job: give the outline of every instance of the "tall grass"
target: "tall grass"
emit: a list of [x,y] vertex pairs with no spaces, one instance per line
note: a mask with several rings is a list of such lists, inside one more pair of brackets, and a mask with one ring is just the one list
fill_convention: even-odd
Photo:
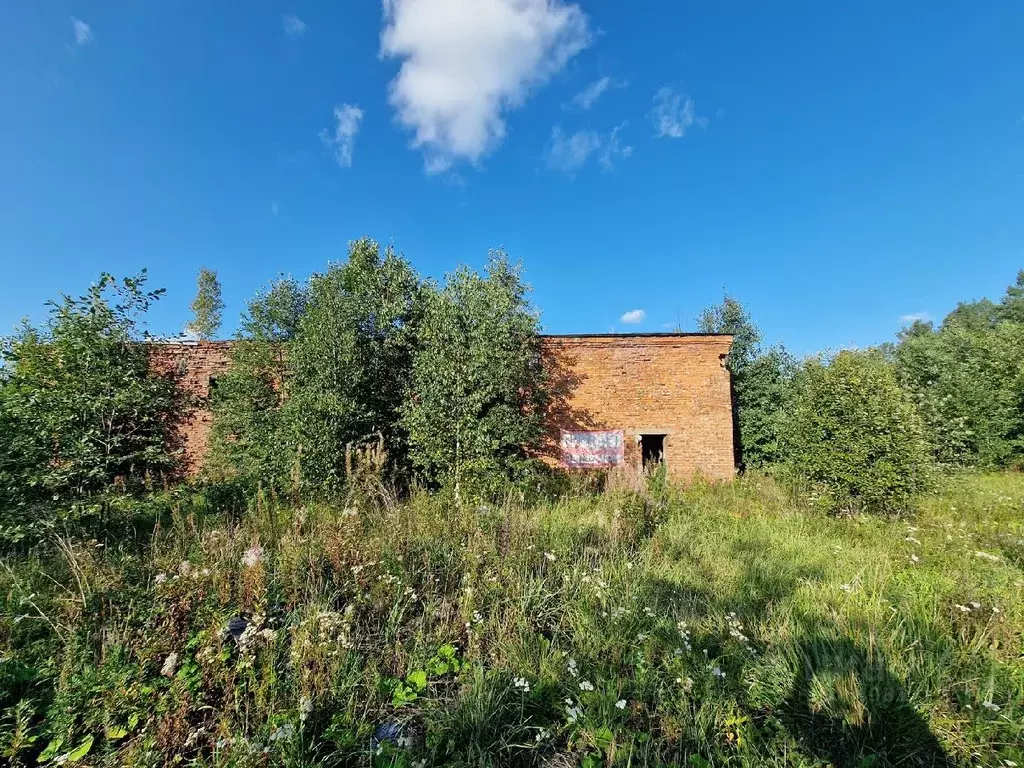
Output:
[[469,508],[424,495],[404,503],[288,504],[263,499],[242,519],[226,519],[185,493],[170,502],[174,510],[145,542],[64,540],[33,556],[8,558],[0,572],[4,609],[0,625],[0,703],[6,710],[0,742],[12,764],[76,758],[87,765],[627,765],[1024,765],[1024,477],[960,476],[924,500],[913,519],[831,518],[804,509],[771,479],[751,477],[724,485],[620,484],[600,494],[576,494],[536,507],[517,502]]

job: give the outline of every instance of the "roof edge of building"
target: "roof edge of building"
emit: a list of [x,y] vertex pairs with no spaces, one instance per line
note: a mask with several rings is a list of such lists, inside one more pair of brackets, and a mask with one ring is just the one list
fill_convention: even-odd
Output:
[[[604,339],[653,338],[658,339],[691,338],[731,339],[733,334],[715,333],[685,332],[680,333],[666,332],[638,332],[634,333],[579,333],[559,334],[545,333],[539,334],[540,338],[553,340],[566,339]],[[236,343],[237,339],[200,340],[182,339],[150,338],[144,342],[155,347],[228,347]]]
[[634,333],[599,333],[539,334],[543,338],[550,339],[623,338],[690,338],[695,337],[720,338],[724,339],[733,338],[733,334],[717,333],[687,332],[638,332]]

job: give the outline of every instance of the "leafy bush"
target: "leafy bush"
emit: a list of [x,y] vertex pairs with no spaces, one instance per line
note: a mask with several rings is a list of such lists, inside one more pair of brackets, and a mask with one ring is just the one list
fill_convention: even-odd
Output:
[[862,511],[896,513],[907,510],[913,497],[928,485],[931,467],[929,449],[921,419],[910,397],[901,389],[891,366],[877,353],[843,351],[828,363],[819,358],[809,359],[801,372],[785,434],[789,470],[810,484],[816,503],[829,511]]
[[919,407],[939,461],[947,464],[978,465],[985,467],[1008,467],[1024,462],[1024,324],[1021,320],[1020,277],[1017,285],[1011,286],[1000,305],[986,300],[958,305],[936,330],[930,323],[916,323],[902,333],[894,354],[900,379]]
[[403,424],[408,431],[413,462],[429,482],[450,486],[458,495],[468,481],[489,495],[507,479],[515,479],[527,472],[526,451],[542,438],[544,413],[548,397],[547,376],[541,362],[538,316],[527,300],[528,287],[522,281],[520,268],[511,264],[503,252],[492,252],[484,276],[463,267],[448,277],[444,288],[427,291],[424,314],[417,335],[417,353],[413,363],[411,395],[403,408]]
[[725,333],[734,336],[733,345],[725,363],[732,376],[734,415],[734,427],[738,440],[739,464],[746,468],[762,467],[778,462],[781,458],[780,431],[789,396],[796,364],[794,359],[781,345],[764,349],[761,344],[761,333],[742,304],[733,297],[726,296],[721,304],[705,309],[698,320],[699,330],[706,333]]
[[413,359],[415,326],[420,310],[420,280],[408,262],[389,247],[382,252],[377,243],[364,239],[352,243],[346,263],[330,266],[325,273],[310,280],[307,306],[288,352],[288,369],[282,413],[285,440],[282,447],[290,452],[297,480],[304,488],[337,489],[346,479],[346,447],[382,439],[394,461],[404,454],[406,439],[399,423],[399,411],[408,390]]
[[169,446],[173,422],[182,409],[182,394],[171,377],[156,374],[150,367],[149,350],[141,342],[140,322],[151,303],[164,291],[145,291],[145,273],[118,281],[107,273],[84,296],[52,302],[49,317],[40,329],[26,323],[14,337],[5,340],[2,353],[4,365],[0,388],[0,536],[9,540],[39,535],[42,529],[62,519],[104,513],[105,505],[97,497],[111,490],[134,492],[174,469],[176,457]]
[[218,483],[229,479],[253,490],[261,485],[273,487],[280,485],[288,470],[288,456],[281,446],[281,395],[287,370],[287,347],[297,332],[308,301],[308,288],[292,278],[278,278],[250,301],[243,316],[238,337],[231,350],[231,367],[218,381],[210,403],[212,413],[211,446],[204,472]]

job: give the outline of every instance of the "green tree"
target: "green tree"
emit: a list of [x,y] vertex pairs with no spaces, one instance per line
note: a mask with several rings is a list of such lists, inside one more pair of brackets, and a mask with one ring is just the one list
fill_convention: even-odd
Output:
[[893,369],[878,352],[842,352],[829,362],[816,357],[807,361],[799,375],[791,412],[783,434],[789,471],[809,484],[815,504],[834,513],[855,511],[898,513],[908,510],[915,496],[929,485],[931,462],[923,424],[912,400],[900,386]]
[[203,266],[198,273],[197,284],[197,293],[190,306],[193,313],[193,319],[188,326],[188,331],[202,340],[210,340],[214,338],[221,325],[224,306],[221,295],[221,286],[216,272]]
[[395,462],[404,455],[406,439],[399,422],[399,410],[407,394],[414,350],[415,326],[420,309],[420,280],[408,262],[389,247],[382,252],[378,244],[366,238],[351,243],[347,262],[330,266],[326,272],[311,279],[306,308],[290,348],[282,416],[287,434],[284,443],[303,486],[330,489],[344,481],[346,447],[381,439]]
[[212,479],[221,480],[233,478],[252,488],[262,486],[279,487],[288,473],[288,456],[282,445],[281,403],[287,368],[288,347],[296,335],[308,301],[308,287],[290,277],[280,277],[250,300],[241,319],[237,338],[231,349],[231,368],[219,378],[210,404],[213,415],[211,446],[205,470]]
[[1024,288],[1024,275],[1019,274],[1016,283],[1010,286],[999,305],[986,299],[959,304],[936,329],[931,324],[917,323],[901,333],[893,354],[900,380],[915,401],[927,427],[935,456],[941,463],[1001,467],[1017,465],[1024,461],[1024,322],[1020,322]]
[[761,345],[762,336],[749,314],[738,300],[726,295],[721,304],[704,309],[698,320],[699,330],[706,333],[725,333],[733,336],[733,344],[725,364],[732,375],[734,415],[740,455],[740,464],[745,467],[761,467],[777,462],[780,458],[779,432],[781,420],[791,389],[791,383],[796,363],[781,345],[765,349]]
[[175,419],[183,407],[181,395],[173,380],[153,372],[139,324],[149,307],[164,291],[145,291],[145,272],[119,281],[104,273],[84,296],[51,302],[48,320],[39,329],[26,324],[3,344],[4,372],[0,381],[0,507],[6,539],[17,538],[46,525],[87,513],[84,503],[116,488],[130,492],[142,488],[146,481],[174,469],[176,457],[168,448]]
[[998,310],[999,318],[1004,321],[1024,324],[1024,270],[1020,270],[1017,275],[1015,283],[1007,288]]
[[447,277],[444,288],[429,290],[418,336],[418,350],[412,369],[412,394],[405,404],[403,423],[408,431],[413,462],[429,482],[448,485],[459,495],[468,483],[482,484],[514,478],[525,469],[527,452],[543,438],[544,414],[549,397],[547,375],[541,361],[538,315],[528,301],[528,287],[522,280],[520,266],[511,264],[503,251],[491,252],[484,276],[462,266]]

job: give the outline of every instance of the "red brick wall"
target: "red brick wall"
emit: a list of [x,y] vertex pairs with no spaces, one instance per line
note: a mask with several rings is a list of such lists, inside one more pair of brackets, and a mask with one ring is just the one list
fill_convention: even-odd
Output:
[[[183,389],[191,395],[203,399],[209,397],[211,380],[227,371],[230,366],[230,342],[210,342],[153,344],[150,349],[150,358],[153,369],[162,373],[174,375]],[[182,415],[179,424],[178,444],[184,451],[183,468],[187,474],[194,474],[200,469],[207,452],[212,419],[209,411],[202,406]]]
[[674,334],[670,335],[546,337],[545,346],[549,368],[562,383],[563,397],[557,398],[550,417],[552,446],[561,430],[622,429],[625,437],[625,463],[639,465],[639,434],[665,434],[664,457],[669,471],[676,476],[693,476],[696,472],[713,479],[727,479],[734,475],[733,431],[730,378],[723,362],[733,340],[728,336]]
[[[680,477],[699,473],[714,479],[727,479],[734,474],[733,433],[730,380],[723,362],[733,340],[728,336],[667,334],[663,335],[545,336],[544,341],[545,358],[556,382],[557,395],[550,411],[551,440],[545,454],[549,461],[558,461],[557,443],[560,430],[623,429],[625,436],[625,462],[639,463],[638,436],[643,433],[665,434],[665,458],[669,470]],[[153,345],[151,355],[155,369],[177,374],[185,390],[200,397],[208,396],[210,381],[228,369],[230,362],[230,341]],[[210,430],[210,414],[201,408],[182,417],[181,442],[184,447],[186,470],[193,473],[200,467],[207,450]]]

